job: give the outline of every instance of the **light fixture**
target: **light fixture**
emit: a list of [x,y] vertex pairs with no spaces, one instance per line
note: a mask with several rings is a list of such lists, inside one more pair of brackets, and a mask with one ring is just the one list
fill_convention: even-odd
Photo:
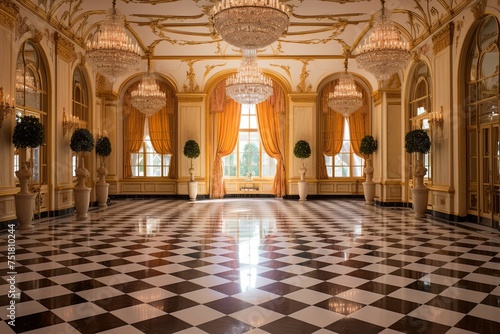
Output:
[[166,93],[161,91],[157,81],[154,75],[150,73],[150,59],[148,56],[148,65],[147,74],[143,76],[141,80],[136,89],[131,92],[131,101],[132,105],[141,112],[149,116],[150,116],[157,112],[161,109],[166,106]]
[[411,54],[408,43],[401,40],[400,33],[390,18],[390,13],[384,9],[385,0],[381,0],[382,8],[376,15],[372,32],[370,36],[365,40],[365,44],[359,47],[358,53],[356,59],[359,65],[366,70],[374,75],[379,80],[385,80],[389,78],[395,73],[406,65],[411,58]]
[[35,91],[36,86],[34,78],[30,71],[24,71],[21,64],[21,66],[16,67],[16,91],[20,91],[33,92]]
[[435,112],[429,112],[429,119],[428,121],[431,127],[438,129],[442,129],[444,123],[443,114],[443,108],[441,105],[441,109],[439,112],[433,111]]
[[88,42],[87,47],[86,58],[92,67],[98,72],[112,81],[134,70],[140,64],[141,58],[138,45],[134,45],[126,33],[123,17],[116,7],[116,0],[113,0],[112,7],[108,12],[104,21],[101,25],[96,38],[92,41]]
[[347,57],[344,62],[345,68],[345,72],[340,75],[339,81],[337,85],[335,86],[334,91],[329,93],[328,102],[328,106],[333,110],[341,114],[345,117],[347,117],[354,112],[360,108],[363,104],[362,93],[357,90],[356,84],[351,74],[347,70],[348,66],[348,62]]
[[13,114],[14,112],[14,107],[13,98],[12,101],[12,106],[9,102],[10,100],[10,96],[8,95],[5,97],[3,93],[3,87],[0,87],[0,129],[1,127],[4,119],[6,115]]
[[276,41],[285,31],[288,27],[289,23],[289,14],[288,7],[284,5],[278,0],[222,0],[214,7],[213,16],[214,27],[223,40],[232,45],[244,49],[256,49],[265,47]]
[[237,73],[230,77],[226,81],[226,94],[241,104],[257,104],[267,99],[273,92],[272,80],[268,77],[262,74],[259,69],[255,49],[244,49],[242,61]]
[[69,134],[70,137],[72,133],[72,132],[77,129],[79,128],[79,117],[77,117],[71,114],[67,117],[65,112],[65,108],[63,108],[63,124],[62,122],[63,130],[63,135]]

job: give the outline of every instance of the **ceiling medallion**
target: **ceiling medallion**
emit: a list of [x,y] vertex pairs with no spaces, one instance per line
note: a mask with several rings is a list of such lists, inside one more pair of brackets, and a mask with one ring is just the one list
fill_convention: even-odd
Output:
[[120,12],[116,8],[116,0],[113,0],[112,7],[108,12],[104,21],[101,25],[99,30],[95,39],[87,44],[86,58],[92,67],[98,72],[112,81],[119,77],[131,72],[140,64],[141,58],[138,45],[134,45],[126,33],[123,17]]
[[345,117],[347,117],[354,112],[360,108],[363,104],[362,93],[357,90],[356,84],[354,80],[352,75],[347,71],[348,65],[347,57],[345,61],[345,72],[340,75],[339,81],[337,85],[335,86],[334,91],[329,93],[328,101],[328,105],[331,109]]
[[282,4],[279,0],[221,0],[218,5],[214,6],[213,15],[213,22],[216,30],[223,40],[232,45],[244,49],[254,49],[263,48],[275,42],[285,32],[289,25],[289,11],[287,6]]
[[395,73],[406,66],[411,57],[409,43],[402,41],[400,34],[390,17],[390,13],[384,9],[385,0],[381,0],[382,8],[376,15],[372,33],[365,41],[365,44],[359,47],[356,60],[360,66],[374,75],[379,80],[384,80],[388,79]]
[[244,49],[243,52],[244,55],[237,73],[226,80],[226,94],[241,104],[257,104],[266,100],[273,92],[272,80],[268,77],[262,74],[259,69],[255,49]]

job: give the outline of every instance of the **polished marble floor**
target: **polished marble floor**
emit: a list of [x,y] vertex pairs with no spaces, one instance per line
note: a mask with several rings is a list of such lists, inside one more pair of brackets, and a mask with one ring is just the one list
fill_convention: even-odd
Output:
[[[0,233],[0,329],[0,333],[40,333],[44,334],[85,333],[127,334],[144,333],[224,334],[299,333],[430,333],[435,334],[500,333],[500,232],[470,224],[451,224],[433,219],[416,219],[410,209],[366,206],[361,200],[313,200],[304,202],[274,199],[226,199],[191,202],[175,200],[131,200],[115,201],[106,209],[92,209],[88,221],[77,221],[71,216],[37,222],[32,230],[15,232],[15,268],[7,268],[8,232]],[[9,325],[10,304],[14,303],[15,326]]]

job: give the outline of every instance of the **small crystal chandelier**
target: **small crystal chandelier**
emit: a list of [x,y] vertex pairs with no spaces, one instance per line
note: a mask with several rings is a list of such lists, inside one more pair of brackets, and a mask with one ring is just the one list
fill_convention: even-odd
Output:
[[95,70],[112,81],[121,76],[134,70],[140,64],[141,58],[138,45],[134,45],[126,33],[123,17],[120,12],[116,8],[116,0],[113,0],[112,7],[108,12],[94,41],[88,41],[86,57],[88,61]]
[[238,72],[226,80],[226,93],[233,99],[241,104],[257,104],[267,99],[273,92],[272,80],[268,77],[262,74],[259,69],[255,49],[244,49],[243,52],[244,55]]
[[289,23],[289,12],[288,7],[284,5],[278,0],[221,0],[218,5],[214,6],[213,17],[214,27],[224,41],[234,46],[244,49],[256,49],[265,47],[276,41],[287,30]]
[[147,74],[142,77],[141,81],[138,85],[136,89],[131,92],[131,102],[134,107],[147,116],[150,116],[154,114],[164,107],[166,106],[166,93],[161,91],[157,81],[154,75],[150,73],[150,60],[148,57],[148,69]]
[[400,34],[390,17],[390,13],[384,9],[385,0],[381,0],[382,8],[377,14],[374,24],[373,30],[371,34],[365,42],[365,44],[359,47],[356,59],[359,65],[366,70],[374,75],[379,80],[386,80],[399,70],[406,66],[411,57],[409,43],[402,41]]
[[357,90],[355,82],[351,74],[347,72],[348,64],[347,57],[344,62],[345,66],[345,72],[340,75],[339,81],[337,85],[335,86],[334,91],[329,93],[328,101],[328,105],[333,111],[337,112],[345,117],[347,117],[354,112],[360,108],[363,104],[362,93]]

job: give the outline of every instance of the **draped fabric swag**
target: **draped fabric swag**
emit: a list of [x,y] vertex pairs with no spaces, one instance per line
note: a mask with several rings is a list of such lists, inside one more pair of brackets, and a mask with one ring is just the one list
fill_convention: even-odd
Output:
[[131,106],[129,93],[127,93],[124,99],[124,130],[124,177],[132,177],[131,154],[139,152],[140,149],[143,142],[144,134],[144,128],[146,116],[135,108]]
[[216,130],[216,136],[215,159],[213,165],[212,180],[212,184],[210,198],[223,198],[225,193],[223,183],[223,166],[222,159],[223,157],[232,153],[236,145],[238,138],[241,114],[241,105],[232,99],[225,104],[224,112],[215,114]]
[[[269,156],[277,160],[276,171],[272,191],[275,196],[282,197],[286,195],[285,171],[284,158],[284,146],[283,142],[284,134],[284,113],[277,113],[274,106],[264,101],[256,106],[260,138],[261,138],[264,149]],[[280,87],[278,91],[282,91]]]

